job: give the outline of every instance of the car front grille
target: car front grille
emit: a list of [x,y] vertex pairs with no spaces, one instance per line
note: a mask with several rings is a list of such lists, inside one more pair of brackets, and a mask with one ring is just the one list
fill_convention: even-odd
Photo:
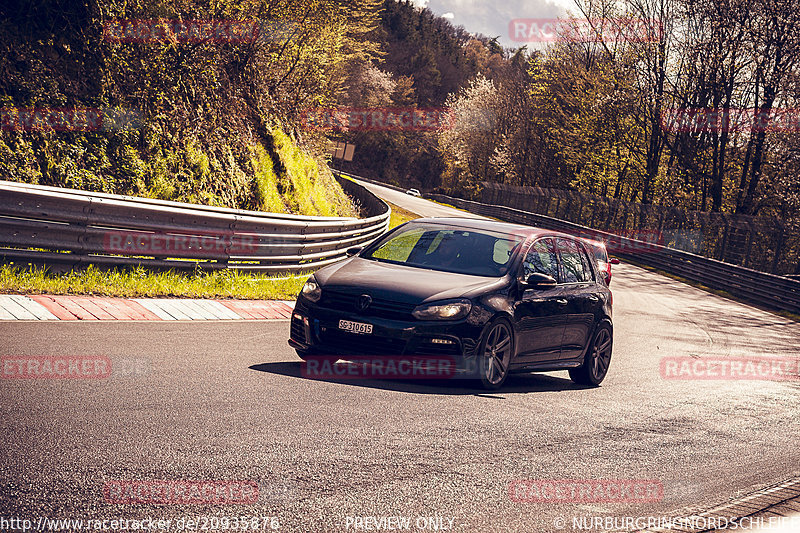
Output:
[[325,308],[344,311],[355,311],[364,316],[371,316],[399,320],[414,320],[412,313],[415,306],[411,304],[405,304],[386,299],[374,298],[368,308],[362,312],[357,309],[356,304],[360,294],[351,294],[337,291],[325,290],[319,303],[320,306]]
[[367,335],[354,334],[334,329],[329,329],[321,333],[321,338],[323,345],[333,348],[345,354],[378,356],[389,355],[401,355],[405,349],[406,345],[406,341],[402,339]]

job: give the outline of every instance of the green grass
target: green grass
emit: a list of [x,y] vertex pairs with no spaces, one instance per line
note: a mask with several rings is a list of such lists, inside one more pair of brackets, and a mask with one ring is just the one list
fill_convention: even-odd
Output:
[[288,136],[277,128],[272,131],[275,151],[286,172],[277,175],[277,189],[282,192],[283,199],[287,204],[291,212],[307,215],[332,216],[357,216],[356,210],[327,166],[322,164],[301,148]]
[[84,270],[59,274],[36,266],[24,267],[5,264],[0,267],[0,293],[31,294],[60,294],[129,297],[177,297],[200,298],[273,299],[294,299],[307,278],[309,274],[291,274],[259,275],[233,271],[189,272],[151,272],[144,268],[101,270],[91,266]]
[[390,219],[389,230],[408,221],[420,218],[418,215],[410,211],[404,209],[389,202],[386,203],[391,207],[392,212],[391,213]]
[[251,164],[253,168],[254,176],[252,187],[253,200],[255,209],[266,212],[282,213],[288,211],[287,206],[280,194],[278,190],[278,179],[275,174],[273,161],[263,146],[259,144],[251,147]]
[[64,136],[50,133],[12,134],[0,137],[0,175],[12,181],[72,188],[81,190],[169,200],[197,204],[281,213],[330,216],[356,216],[358,211],[333,176],[325,161],[276,126],[259,140],[251,141],[219,135],[203,136],[193,133],[170,136],[151,123],[140,137],[139,132],[72,133]]

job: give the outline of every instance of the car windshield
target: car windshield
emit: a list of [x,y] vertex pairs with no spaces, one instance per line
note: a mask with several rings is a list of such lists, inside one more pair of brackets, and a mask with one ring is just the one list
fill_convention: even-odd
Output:
[[449,272],[490,277],[501,277],[507,272],[516,249],[523,240],[521,236],[443,226],[439,227],[411,223],[388,235],[370,247],[362,257],[380,261]]

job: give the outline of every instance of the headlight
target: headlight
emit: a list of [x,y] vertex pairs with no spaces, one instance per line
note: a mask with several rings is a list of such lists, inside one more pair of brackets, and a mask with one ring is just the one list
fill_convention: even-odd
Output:
[[412,315],[416,318],[422,320],[454,320],[462,318],[469,314],[471,307],[471,302],[466,299],[457,299],[430,303],[418,306],[413,310]]
[[309,301],[313,302],[317,302],[320,300],[322,293],[321,289],[313,276],[311,276],[306,282],[302,288],[301,292]]

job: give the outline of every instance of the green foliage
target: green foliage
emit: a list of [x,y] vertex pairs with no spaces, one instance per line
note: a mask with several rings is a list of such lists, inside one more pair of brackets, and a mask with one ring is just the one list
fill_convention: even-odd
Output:
[[385,69],[398,76],[407,76],[413,79],[418,105],[423,106],[440,106],[444,103],[448,95],[459,90],[471,78],[486,66],[484,62],[471,61],[465,52],[466,45],[471,41],[484,52],[484,58],[492,55],[487,49],[489,39],[483,38],[481,42],[461,28],[455,28],[447,20],[437,16],[428,9],[419,9],[411,2],[384,0],[381,18],[381,31],[385,36],[386,46]]
[[417,214],[399,207],[397,205],[387,202],[391,209],[389,228],[390,229],[409,221],[420,218]]
[[[0,108],[88,108],[132,112],[141,119],[134,127],[122,128],[106,122],[101,130],[69,132],[35,127],[32,131],[0,131],[0,166],[4,179],[240,208],[258,208],[307,214],[354,215],[354,208],[330,175],[299,141],[290,139],[293,149],[283,148],[291,163],[279,162],[281,155],[257,148],[273,144],[271,124],[282,124],[290,131],[304,105],[329,101],[343,82],[348,61],[368,61],[380,54],[371,33],[377,25],[380,0],[357,0],[353,2],[270,0],[203,2],[121,2],[117,0],[90,0],[85,3],[52,2],[14,3],[3,7],[0,28]],[[258,23],[266,30],[253,42],[115,42],[104,37],[102,24],[121,19],[241,20]],[[304,190],[304,199],[277,196],[275,187],[283,182],[287,187],[277,189],[290,196]],[[272,24],[285,24],[286,31],[269,33]]]
[[253,149],[251,162],[254,174],[251,184],[254,204],[251,208],[269,212],[286,212],[287,208],[278,190],[278,181],[275,174],[272,160],[262,145],[255,145]]
[[[353,65],[351,72],[372,72],[372,76],[350,77],[346,93],[339,98],[339,104],[360,107],[377,106],[435,108],[444,106],[449,94],[456,93],[479,72],[491,77],[497,74],[497,65],[502,63],[502,52],[491,48],[489,39],[472,35],[462,28],[453,27],[447,20],[436,16],[428,9],[420,9],[408,1],[384,0],[380,18],[380,26],[376,32],[383,43],[385,52],[381,62],[376,65]],[[354,131],[335,135],[337,140],[343,140],[356,146],[354,160],[345,168],[358,174],[374,176],[393,184],[429,189],[440,185],[446,156],[438,151],[436,132],[417,130],[401,131]],[[375,83],[388,79],[389,83]]]
[[280,177],[284,197],[289,203],[292,210],[308,214],[326,216],[333,216],[347,211],[347,206],[342,204],[341,199],[344,195],[343,191],[325,165],[320,165],[319,162],[298,148],[286,134],[277,129],[273,133],[275,152],[279,156],[285,170]]
[[119,146],[114,160],[117,179],[117,186],[126,192],[135,193],[142,192],[145,188],[144,178],[146,170],[146,166],[140,157],[138,152],[134,147],[127,145]]

